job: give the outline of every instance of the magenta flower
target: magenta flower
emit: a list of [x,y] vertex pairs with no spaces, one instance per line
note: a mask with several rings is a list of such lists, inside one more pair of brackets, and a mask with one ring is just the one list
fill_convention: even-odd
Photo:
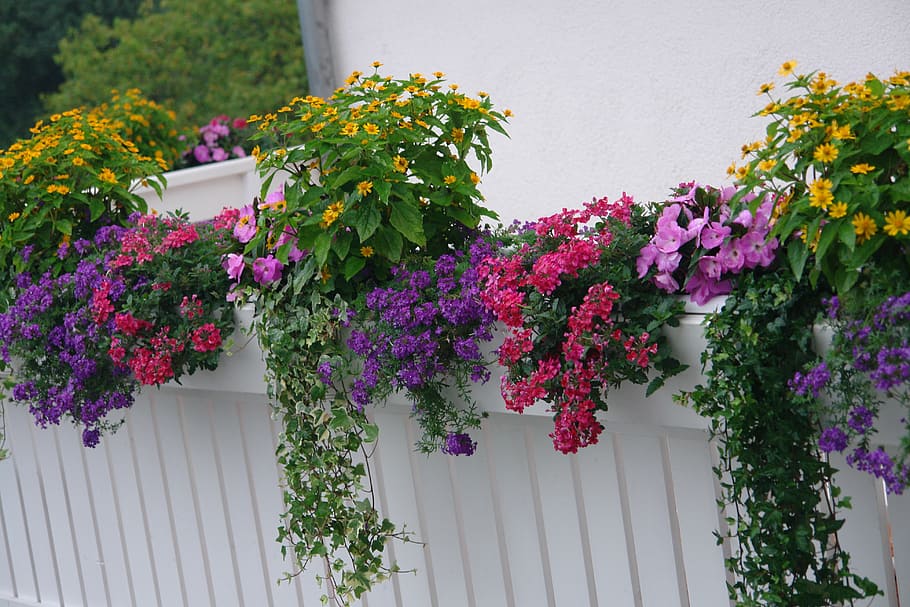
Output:
[[228,153],[223,149],[217,146],[212,152],[212,160],[215,162],[219,162],[228,159]]
[[240,158],[246,157],[246,153],[244,149],[240,146],[234,146],[231,151],[231,152],[235,157]]
[[247,243],[256,235],[256,223],[255,212],[252,205],[247,205],[241,208],[239,217],[233,231],[234,236],[242,243]]
[[271,255],[265,257],[260,257],[253,261],[253,277],[255,281],[262,285],[266,285],[280,280],[283,268],[283,264]]
[[234,253],[229,253],[222,262],[222,267],[226,270],[229,277],[235,280],[239,281],[245,267],[245,262],[242,255]]
[[196,160],[200,163],[206,163],[212,161],[211,153],[210,149],[205,145],[200,145],[194,146],[193,153]]

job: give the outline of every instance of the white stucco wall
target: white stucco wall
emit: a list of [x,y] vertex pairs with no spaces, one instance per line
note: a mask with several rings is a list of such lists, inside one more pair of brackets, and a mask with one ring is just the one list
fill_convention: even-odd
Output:
[[800,71],[823,70],[842,82],[863,77],[869,71],[886,77],[896,69],[910,69],[910,1],[888,0],[860,3],[850,0],[813,1],[785,0],[726,1],[590,0],[565,1],[467,0],[442,2],[425,0],[334,0],[330,3],[332,44],[338,83],[354,69],[366,71],[375,59],[384,62],[383,74],[443,71],[466,92],[488,90],[497,106],[515,111],[509,130],[512,139],[494,138],[494,171],[484,179],[483,190],[490,204],[505,218],[530,219],[599,196],[617,197],[624,189],[638,200],[661,199],[676,182],[693,179],[716,184],[726,179],[726,166],[738,159],[741,145],[763,135],[764,122],[750,116],[768,101],[755,95],[760,84],[773,79],[781,62],[796,58]]

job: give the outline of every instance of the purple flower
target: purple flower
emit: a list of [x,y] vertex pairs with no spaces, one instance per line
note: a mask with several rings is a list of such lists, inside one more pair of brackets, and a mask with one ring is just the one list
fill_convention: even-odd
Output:
[[872,426],[874,422],[874,414],[867,408],[861,405],[852,409],[848,420],[848,424],[850,428],[859,434],[865,434]]
[[332,378],[333,370],[332,365],[330,361],[324,361],[318,365],[317,372],[320,377],[320,381],[329,386],[332,382]]
[[833,451],[842,452],[847,448],[847,436],[840,428],[834,427],[829,427],[823,431],[819,439],[819,447],[823,452],[828,453]]
[[469,456],[475,453],[477,445],[477,441],[472,441],[470,436],[466,433],[457,433],[449,432],[446,437],[445,443],[442,447],[443,453],[456,456],[461,455]]
[[271,255],[255,259],[252,266],[254,280],[259,284],[266,285],[277,281],[281,279],[283,264]]

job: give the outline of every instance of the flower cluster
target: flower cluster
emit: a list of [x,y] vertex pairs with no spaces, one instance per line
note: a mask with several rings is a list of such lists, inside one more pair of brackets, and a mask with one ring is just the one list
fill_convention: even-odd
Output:
[[833,319],[835,330],[830,350],[825,354],[825,360],[814,367],[805,375],[798,373],[791,383],[791,388],[798,394],[810,393],[816,397],[824,390],[831,423],[823,430],[819,443],[821,450],[843,452],[852,444],[853,448],[847,455],[847,462],[854,468],[868,472],[883,480],[891,493],[902,493],[910,481],[910,425],[903,419],[905,430],[898,454],[892,457],[882,446],[872,447],[872,442],[884,397],[893,399],[905,414],[910,403],[910,291],[899,296],[888,296],[875,308],[857,313],[844,309],[837,297],[829,301],[829,319]]
[[356,71],[327,100],[316,96],[299,97],[272,113],[249,117],[259,130],[255,137],[277,137],[279,147],[267,155],[254,148],[263,173],[290,175],[285,191],[288,208],[277,217],[280,224],[289,226],[304,248],[312,252],[325,292],[353,290],[347,283],[359,276],[387,278],[388,270],[412,253],[438,256],[459,243],[461,227],[476,228],[482,219],[496,215],[484,206],[478,186],[483,173],[491,167],[489,131],[503,132],[508,113],[495,112],[488,93],[478,92],[476,98],[462,93],[455,84],[445,85],[441,71],[427,77],[416,73],[403,80],[381,75],[378,61],[371,75]]
[[[680,184],[675,191],[676,196],[657,206],[661,211],[657,221],[653,238],[641,251],[636,263],[640,279],[652,274],[654,285],[670,294],[685,290],[697,304],[703,304],[716,295],[728,294],[732,287],[730,277],[749,269],[768,266],[774,261],[777,244],[776,238],[769,238],[772,204],[769,198],[754,201],[757,205],[753,213],[748,207],[733,215],[729,204],[738,191],[731,187],[719,189],[690,182]],[[750,203],[755,197],[747,194],[741,198],[743,203]]]
[[[226,115],[220,115],[211,119],[210,122],[198,128],[196,141],[190,143],[186,150],[182,153],[178,164],[179,168],[190,167],[213,162],[219,162],[234,158],[242,158],[247,156],[250,150],[248,138],[252,131],[248,126],[246,119],[242,118],[231,119]],[[180,136],[180,141],[186,141],[186,136]]]
[[910,102],[910,72],[899,72],[883,80],[869,73],[863,81],[840,84],[824,72],[794,75],[795,61],[781,67],[781,74],[793,78],[785,85],[794,94],[784,101],[770,96],[774,83],[763,85],[761,93],[767,93],[771,101],[757,114],[771,119],[765,140],[743,145],[743,156],[749,163],[728,169],[747,189],[770,193],[777,204],[774,234],[784,240],[793,272],[800,277],[811,257],[810,276],[814,281],[822,274],[839,294],[851,289],[869,259],[905,273],[909,272],[908,247],[910,240],[910,217],[905,205],[910,180],[906,117]]
[[507,408],[519,412],[539,401],[549,402],[555,415],[554,445],[560,452],[571,453],[597,441],[603,427],[594,414],[606,408],[606,390],[626,380],[644,384],[655,355],[662,373],[671,374],[676,364],[670,363],[660,345],[659,324],[673,316],[672,304],[635,277],[628,262],[646,242],[648,229],[631,197],[625,196],[612,203],[605,198],[592,201],[579,210],[565,210],[528,226],[514,226],[510,236],[511,243],[497,256],[489,258],[479,268],[485,285],[482,300],[506,327],[507,335],[498,351],[499,362],[506,370],[501,387]]
[[[288,264],[295,264],[307,257],[307,251],[297,248],[298,241],[292,228],[286,225],[278,230],[276,216],[284,212],[286,207],[283,187],[271,193],[258,205],[246,205],[240,209],[226,208],[214,220],[215,227],[229,230],[236,242],[246,246],[247,251],[226,252],[221,265],[232,282],[228,298],[232,301],[246,298],[260,289],[276,287],[281,280]],[[266,240],[250,244],[261,231],[267,235]],[[312,263],[309,267],[311,274],[314,269]]]
[[[362,370],[351,386],[351,398],[358,408],[383,399],[395,390],[405,390],[414,403],[414,413],[424,431],[418,447],[428,452],[439,449],[450,454],[472,454],[475,444],[463,430],[479,426],[479,418],[467,388],[471,382],[486,382],[490,376],[481,346],[492,339],[493,313],[481,303],[481,287],[477,267],[494,250],[485,240],[479,238],[470,246],[468,254],[460,251],[443,255],[434,261],[421,260],[393,268],[393,279],[387,286],[378,287],[367,293],[347,346],[362,360]],[[451,401],[458,396],[466,407],[453,407]],[[327,381],[331,378],[332,369],[320,368]]]
[[36,276],[22,272],[15,281],[16,296],[5,313],[0,314],[0,353],[5,363],[17,362],[16,380],[11,399],[27,403],[38,425],[59,424],[64,416],[83,426],[83,444],[96,446],[103,431],[115,429],[118,424],[105,418],[109,412],[130,407],[138,385],[158,385],[200,368],[215,368],[224,336],[231,331],[233,320],[224,302],[228,281],[216,268],[228,238],[210,225],[195,225],[176,217],[137,216],[128,228],[109,226],[99,229],[92,240],[81,239],[58,252],[77,268],[54,277],[50,271]]
[[[88,110],[76,109],[53,115],[32,127],[32,138],[15,142],[4,152],[0,152],[0,226],[0,266],[12,269],[12,273],[26,271],[38,276],[48,269],[55,275],[75,270],[74,259],[65,254],[70,244],[80,240],[91,240],[96,230],[106,224],[124,222],[131,211],[145,211],[145,202],[131,191],[139,180],[161,190],[161,171],[168,169],[173,159],[170,150],[176,139],[173,116],[153,102],[143,99],[137,91],[128,91],[125,95],[115,94],[110,103]],[[2,286],[10,286],[8,278]]]

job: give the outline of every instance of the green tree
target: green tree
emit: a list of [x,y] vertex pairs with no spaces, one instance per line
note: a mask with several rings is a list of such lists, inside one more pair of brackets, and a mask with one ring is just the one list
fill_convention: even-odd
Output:
[[79,28],[61,40],[58,59],[66,78],[59,91],[44,98],[47,112],[60,111],[83,104],[93,105],[109,95],[110,90],[138,87],[146,96],[175,110],[179,129],[188,130],[207,122],[215,115],[246,116],[275,109],[306,90],[305,67],[295,0],[144,0],[135,20],[118,19],[109,25],[95,16],[86,17]]
[[4,59],[0,64],[0,149],[19,137],[24,137],[37,118],[43,113],[39,96],[56,90],[64,78],[60,67],[54,63],[53,57],[58,48],[58,43],[70,29],[78,26],[84,15],[93,13],[103,23],[110,23],[114,17],[135,17],[141,0],[33,0],[22,2],[8,1],[0,2],[0,54]]

